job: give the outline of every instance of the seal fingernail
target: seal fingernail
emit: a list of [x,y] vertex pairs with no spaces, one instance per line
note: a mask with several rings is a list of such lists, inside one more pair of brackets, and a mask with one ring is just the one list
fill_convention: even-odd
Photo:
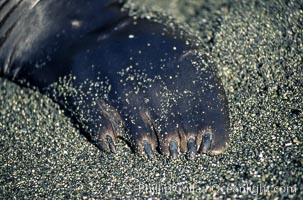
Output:
[[148,157],[148,158],[152,159],[153,158],[153,154],[151,145],[148,141],[144,140],[142,143],[144,149],[146,154]]
[[110,150],[113,154],[114,152],[115,154],[116,150],[112,137],[108,135],[106,135],[106,139]]
[[203,153],[207,153],[210,148],[211,144],[212,136],[211,132],[207,132],[203,135],[202,140],[202,142],[200,146],[200,152]]
[[178,145],[176,141],[171,141],[169,144],[170,155],[172,159],[176,159],[178,155]]
[[188,140],[187,147],[188,145],[188,158],[191,160],[193,160],[195,157],[197,153],[196,144],[195,139],[191,138]]

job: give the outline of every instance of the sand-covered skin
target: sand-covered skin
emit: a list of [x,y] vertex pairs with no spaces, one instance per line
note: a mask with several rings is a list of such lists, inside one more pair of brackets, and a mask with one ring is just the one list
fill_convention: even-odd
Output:
[[[83,137],[73,122],[65,116],[63,110],[48,98],[35,91],[20,87],[4,79],[0,78],[0,197],[20,197],[31,199],[35,197],[55,198],[83,196],[96,198],[127,197],[191,197],[205,198],[224,197],[234,197],[298,198],[303,197],[303,64],[303,17],[302,2],[300,11],[299,1],[286,4],[282,3],[259,3],[250,1],[242,5],[236,5],[227,1],[214,3],[199,1],[173,1],[169,3],[153,0],[156,4],[147,3],[138,5],[145,12],[144,6],[159,11],[164,10],[191,28],[193,32],[200,33],[201,40],[212,60],[217,66],[229,99],[232,131],[230,148],[222,155],[211,157],[203,155],[193,161],[186,160],[183,156],[174,161],[158,156],[152,161],[134,155],[122,142],[117,149],[117,154],[103,154]],[[128,6],[136,7],[138,0],[132,0]]]

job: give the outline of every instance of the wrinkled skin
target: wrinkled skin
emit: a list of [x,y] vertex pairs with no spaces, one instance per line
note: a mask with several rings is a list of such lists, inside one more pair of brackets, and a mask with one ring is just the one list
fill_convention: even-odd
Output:
[[0,2],[0,75],[23,85],[36,88],[60,104],[78,121],[84,132],[97,147],[104,151],[115,152],[115,143],[119,137],[129,141],[135,151],[151,158],[156,151],[175,159],[180,153],[186,152],[189,158],[193,159],[199,153],[219,154],[227,148],[229,139],[229,118],[227,102],[221,82],[217,77],[214,67],[203,53],[195,44],[195,39],[176,26],[173,28],[151,20],[142,18],[136,19],[128,15],[127,11],[121,11],[121,3],[113,0],[92,0],[88,1],[72,0],[56,1],[52,0],[38,1],[25,0],[21,1],[8,0]]

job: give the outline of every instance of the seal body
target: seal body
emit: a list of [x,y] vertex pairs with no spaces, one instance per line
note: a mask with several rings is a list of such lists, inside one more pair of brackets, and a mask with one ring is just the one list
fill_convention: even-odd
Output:
[[0,2],[0,75],[20,84],[34,88],[49,96],[61,105],[76,119],[90,139],[101,150],[115,152],[115,145],[117,138],[121,137],[129,141],[134,150],[151,158],[156,150],[175,159],[180,152],[187,152],[189,158],[194,158],[197,153],[219,154],[226,149],[229,139],[229,117],[227,101],[224,90],[215,70],[201,49],[195,46],[196,39],[177,26],[171,27],[149,19],[131,17],[127,11],[121,11],[122,2],[113,0],[87,0],[37,1],[25,0],[21,1],[8,0]]

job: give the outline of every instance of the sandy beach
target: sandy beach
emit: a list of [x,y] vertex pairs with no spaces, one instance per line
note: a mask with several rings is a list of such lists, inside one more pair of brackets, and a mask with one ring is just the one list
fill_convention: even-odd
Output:
[[226,152],[217,156],[200,155],[196,160],[187,160],[183,154],[176,161],[157,155],[152,161],[134,154],[121,140],[118,145],[116,154],[102,153],[81,134],[77,126],[55,102],[36,91],[19,86],[3,78],[0,79],[0,198],[9,199],[60,198],[84,198],[107,199],[124,197],[189,198],[209,199],[216,198],[231,198],[298,199],[303,198],[303,21],[303,2],[293,0],[286,3],[282,1],[246,1],[240,4],[232,1],[190,1],[174,0],[168,1],[154,0],[148,1],[132,0],[125,6],[139,15],[151,15],[160,11],[173,17],[199,37],[206,53],[217,67],[225,89],[229,103],[232,129],[230,146]]

